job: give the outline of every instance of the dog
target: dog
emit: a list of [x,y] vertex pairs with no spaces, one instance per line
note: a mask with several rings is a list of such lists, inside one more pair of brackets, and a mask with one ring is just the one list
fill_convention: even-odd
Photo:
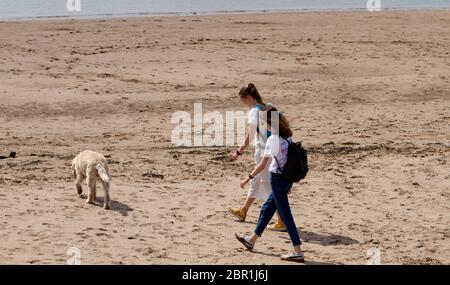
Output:
[[110,209],[110,198],[109,194],[110,188],[110,182],[111,180],[108,167],[107,160],[102,154],[89,150],[85,150],[76,156],[73,160],[71,165],[71,169],[73,176],[76,181],[76,189],[79,196],[83,190],[81,184],[86,178],[89,191],[86,203],[93,204],[96,198],[96,187],[97,177],[101,180],[104,190],[104,202],[103,209]]

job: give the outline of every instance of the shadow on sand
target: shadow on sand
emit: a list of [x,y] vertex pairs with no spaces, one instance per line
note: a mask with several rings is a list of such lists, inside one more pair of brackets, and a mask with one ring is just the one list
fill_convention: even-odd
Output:
[[319,244],[323,246],[338,245],[348,245],[357,244],[360,243],[356,240],[346,236],[335,234],[330,233],[324,234],[320,234],[303,230],[299,228],[298,227],[298,231],[302,241],[315,244]]
[[[344,265],[343,263],[329,262],[325,262],[308,260],[308,255],[306,251],[305,254],[305,262],[303,263],[290,262],[286,261],[286,264],[295,264],[314,265]],[[264,252],[256,250],[253,250],[252,253],[263,255],[276,258],[280,258],[280,255],[278,254]]]
[[[346,236],[331,233],[321,234],[303,230],[298,227],[298,232],[302,242],[316,244],[324,246],[343,245],[350,245],[357,244],[360,243],[356,240]],[[290,241],[290,237],[287,234],[279,237],[282,239]]]
[[[341,235],[326,233],[328,234],[320,234],[303,230],[298,227],[298,231],[302,241],[304,242],[322,245],[322,246],[343,245],[350,245],[359,243],[358,241],[349,237]],[[308,255],[305,251],[305,262],[302,264],[311,265],[343,265],[343,263],[331,262],[312,261],[307,259]],[[278,258],[281,256],[279,254],[271,253],[256,250],[252,250],[253,253]],[[279,237],[282,239],[290,241],[289,235],[286,233]]]
[[[114,211],[118,211],[123,216],[128,216],[128,212],[133,211],[134,210],[127,205],[118,201],[111,200],[110,203],[110,210]],[[104,199],[103,197],[97,197],[95,201],[95,205],[99,207],[103,207]],[[86,194],[82,194],[81,193],[80,198],[85,199],[87,199],[87,195]]]
[[[329,233],[325,234],[320,234],[308,231],[303,230],[299,227],[297,230],[302,241],[310,243],[317,244],[325,246],[336,245],[347,245],[358,244],[358,241],[349,237],[341,235]],[[279,238],[290,240],[289,236],[286,231],[286,236],[282,236]],[[255,225],[258,223],[246,221],[244,223],[251,225]],[[268,231],[268,229],[265,230]]]

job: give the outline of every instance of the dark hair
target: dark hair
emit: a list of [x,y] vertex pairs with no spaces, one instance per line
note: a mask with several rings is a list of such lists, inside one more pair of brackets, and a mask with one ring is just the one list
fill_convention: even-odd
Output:
[[272,122],[274,118],[278,118],[278,130],[275,130],[281,137],[286,138],[290,137],[294,134],[293,133],[285,116],[274,107],[270,106],[265,112],[265,114],[263,114],[268,125],[272,126]]
[[262,98],[257,89],[253,83],[249,83],[247,87],[242,87],[240,90],[239,95],[242,99],[242,97],[250,96],[256,100],[259,104],[265,105],[265,104]]

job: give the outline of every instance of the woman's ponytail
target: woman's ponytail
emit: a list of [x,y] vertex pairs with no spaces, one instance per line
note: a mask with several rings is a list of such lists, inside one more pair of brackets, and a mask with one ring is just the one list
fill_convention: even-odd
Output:
[[249,83],[247,87],[242,87],[239,93],[240,97],[243,97],[250,96],[255,99],[258,103],[265,106],[265,104],[255,85],[253,83]]
[[247,87],[249,93],[252,94],[253,90],[255,87],[253,83],[249,83]]

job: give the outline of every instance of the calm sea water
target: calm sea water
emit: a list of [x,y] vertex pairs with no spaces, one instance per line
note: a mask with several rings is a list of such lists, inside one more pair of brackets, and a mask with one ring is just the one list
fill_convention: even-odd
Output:
[[[256,11],[293,10],[345,10],[366,9],[368,0],[0,0],[0,19],[27,19],[45,17],[111,17],[120,16],[143,15],[208,13],[227,12]],[[369,0],[381,3],[381,9],[423,9],[450,8],[450,0]],[[73,11],[78,9],[77,4],[68,6],[72,9],[67,8],[67,1],[80,2],[81,11]]]

